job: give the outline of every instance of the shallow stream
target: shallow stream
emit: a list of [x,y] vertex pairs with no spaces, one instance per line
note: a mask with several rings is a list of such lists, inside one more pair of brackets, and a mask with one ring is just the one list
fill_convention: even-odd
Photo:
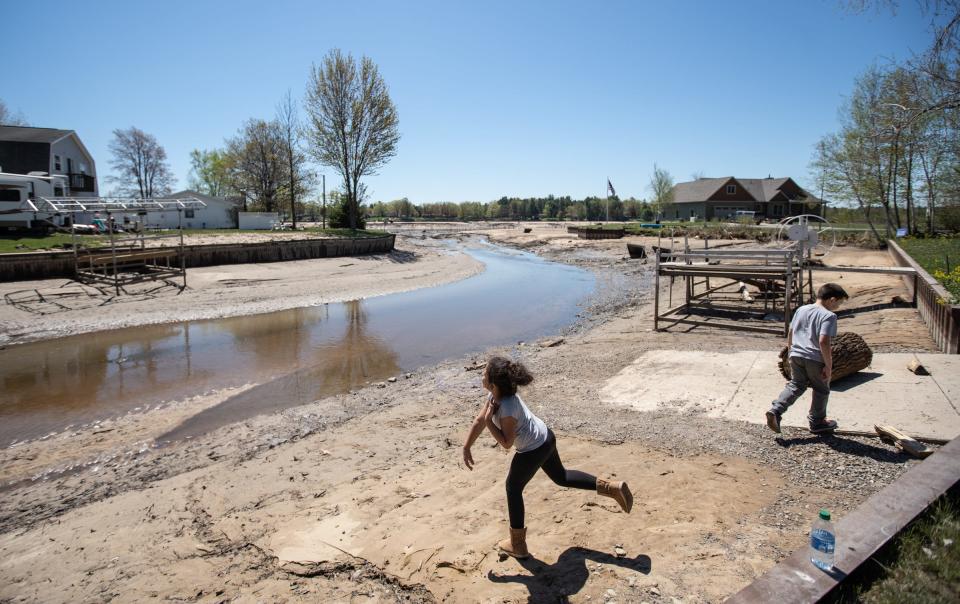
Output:
[[543,260],[532,254],[473,241],[463,250],[486,265],[486,271],[460,282],[398,294],[250,316],[136,327],[81,335],[14,346],[0,352],[0,448],[80,425],[222,388],[254,383],[259,385],[197,415],[165,437],[173,439],[200,434],[225,424],[347,391],[421,367],[495,346],[531,340],[553,333],[572,323],[595,284],[594,276],[585,270]]

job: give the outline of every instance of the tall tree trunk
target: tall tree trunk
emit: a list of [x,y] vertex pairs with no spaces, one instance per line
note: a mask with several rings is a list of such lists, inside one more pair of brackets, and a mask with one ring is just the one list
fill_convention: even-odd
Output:
[[913,202],[912,176],[914,148],[910,145],[908,154],[906,170],[906,191],[905,191],[907,211],[907,225],[908,233],[915,234],[916,230],[916,223],[915,210]]
[[293,151],[292,141],[288,140],[288,160],[290,175],[290,199],[291,207],[292,227],[295,231],[297,226],[296,221],[296,208],[295,201],[296,183],[294,170]]

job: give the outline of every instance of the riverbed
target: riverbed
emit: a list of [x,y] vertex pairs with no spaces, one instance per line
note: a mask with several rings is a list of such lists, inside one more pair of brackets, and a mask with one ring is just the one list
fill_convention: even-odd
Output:
[[12,346],[0,352],[0,382],[5,386],[0,405],[0,447],[31,439],[213,391],[257,385],[205,411],[165,436],[165,440],[191,436],[262,413],[273,412],[392,378],[420,367],[499,345],[531,340],[557,331],[571,323],[594,288],[594,276],[583,269],[543,260],[532,254],[492,245],[478,238],[460,246],[450,243],[451,251],[462,251],[485,266],[484,272],[455,283],[403,293],[246,316],[135,327]]

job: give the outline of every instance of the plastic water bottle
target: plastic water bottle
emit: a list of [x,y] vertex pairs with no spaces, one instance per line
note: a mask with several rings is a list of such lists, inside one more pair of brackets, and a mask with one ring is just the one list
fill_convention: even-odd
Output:
[[835,541],[835,532],[831,520],[830,511],[822,509],[810,532],[810,558],[812,563],[819,568],[826,571],[832,570],[834,565]]

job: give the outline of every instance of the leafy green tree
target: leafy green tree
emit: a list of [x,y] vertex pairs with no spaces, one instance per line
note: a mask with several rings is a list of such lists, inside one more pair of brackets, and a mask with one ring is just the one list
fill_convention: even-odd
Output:
[[311,152],[320,164],[330,166],[339,172],[343,180],[349,226],[357,229],[360,221],[359,209],[364,189],[361,183],[362,178],[374,174],[395,154],[399,136],[397,112],[390,98],[386,84],[372,60],[364,56],[358,64],[350,53],[345,55],[338,49],[334,49],[325,56],[320,66],[312,65],[305,103],[308,120],[306,132]]
[[672,206],[674,197],[674,180],[668,171],[659,167],[654,163],[654,169],[650,179],[649,188],[652,193],[651,204],[657,217],[662,216],[666,210]]
[[191,169],[188,179],[188,186],[202,194],[214,197],[226,197],[238,194],[231,180],[231,156],[224,150],[219,149],[207,150],[194,149],[190,153]]

